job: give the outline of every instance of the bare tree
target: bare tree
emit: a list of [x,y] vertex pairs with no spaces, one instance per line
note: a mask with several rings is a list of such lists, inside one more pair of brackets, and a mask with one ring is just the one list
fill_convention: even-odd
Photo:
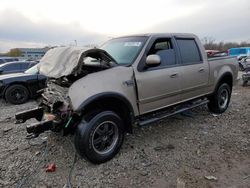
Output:
[[216,40],[212,37],[205,37],[201,39],[202,42],[206,50],[214,50],[225,51],[231,48],[240,47],[250,47],[250,43],[249,39],[248,41],[243,41],[239,43],[235,42],[222,42],[224,41],[216,42]]

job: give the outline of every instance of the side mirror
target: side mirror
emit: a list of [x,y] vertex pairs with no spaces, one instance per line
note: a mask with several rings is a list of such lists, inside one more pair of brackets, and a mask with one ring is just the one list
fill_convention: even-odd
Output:
[[155,54],[147,56],[146,61],[146,66],[149,67],[153,67],[157,66],[161,64],[161,59],[159,55],[156,55]]

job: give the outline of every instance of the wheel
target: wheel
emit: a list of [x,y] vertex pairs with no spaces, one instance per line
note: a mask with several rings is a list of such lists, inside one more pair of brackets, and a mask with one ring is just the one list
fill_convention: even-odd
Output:
[[243,87],[246,87],[248,83],[249,82],[244,80],[242,84]]
[[230,86],[226,83],[222,83],[218,88],[213,95],[209,97],[209,101],[208,106],[209,110],[214,113],[220,114],[224,112],[225,112],[228,107],[230,101],[231,95],[231,90]]
[[102,111],[95,115],[87,122],[83,119],[76,130],[75,137],[75,146],[79,154],[86,159],[93,163],[98,164],[103,163],[113,158],[119,151],[122,145],[124,138],[124,127],[122,119],[115,113],[111,111]]
[[9,103],[14,104],[22,104],[26,102],[28,100],[29,96],[29,92],[27,88],[25,86],[21,85],[13,85],[9,86],[6,90],[5,94],[5,98]]

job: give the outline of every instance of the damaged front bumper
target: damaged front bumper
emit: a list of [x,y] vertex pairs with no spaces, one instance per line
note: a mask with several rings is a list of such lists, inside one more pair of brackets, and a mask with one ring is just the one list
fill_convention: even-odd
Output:
[[33,118],[37,120],[38,122],[30,124],[26,126],[27,133],[29,133],[28,137],[36,137],[40,134],[46,131],[50,130],[54,132],[59,132],[63,130],[63,135],[66,135],[70,133],[73,133],[76,127],[79,120],[79,118],[78,114],[72,113],[67,114],[67,118],[62,119],[60,115],[59,117],[58,114],[48,113],[43,107],[40,107],[24,111],[16,114],[15,116],[16,120],[16,123],[24,123],[28,120]]
[[27,126],[26,127],[28,133],[37,136],[42,133],[49,130],[56,132],[63,130],[63,135],[67,135],[68,133],[73,132],[80,118],[80,115],[72,110],[71,103],[69,97],[67,97],[68,88],[58,85],[53,82],[49,82],[46,89],[43,91],[42,98],[37,108],[36,108],[18,113],[15,115],[16,123],[23,123],[30,119],[36,119],[38,122],[32,124]]
[[[42,133],[46,131],[51,130],[57,132],[61,130],[60,127],[61,121],[57,121],[55,120],[55,116],[51,114],[46,114],[44,113],[44,109],[41,107],[40,107],[33,109],[24,111],[16,114],[15,116],[16,120],[16,123],[23,123],[30,119],[34,118],[39,122],[31,124],[26,126],[27,133],[32,134],[37,136]],[[46,117],[51,117],[49,118],[44,118]],[[43,120],[44,119],[46,120]]]
[[44,113],[44,111],[42,107],[40,107],[33,109],[24,111],[19,113],[17,113],[15,114],[16,122],[17,123],[23,123],[27,121],[29,119],[34,118],[38,121],[41,121],[43,117]]

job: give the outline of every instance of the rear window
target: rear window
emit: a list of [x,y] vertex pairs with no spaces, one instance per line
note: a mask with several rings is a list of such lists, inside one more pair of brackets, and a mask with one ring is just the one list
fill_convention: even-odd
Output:
[[185,64],[194,64],[201,63],[201,58],[199,50],[197,45],[194,39],[178,39],[176,40],[179,47],[182,60],[182,63]]

